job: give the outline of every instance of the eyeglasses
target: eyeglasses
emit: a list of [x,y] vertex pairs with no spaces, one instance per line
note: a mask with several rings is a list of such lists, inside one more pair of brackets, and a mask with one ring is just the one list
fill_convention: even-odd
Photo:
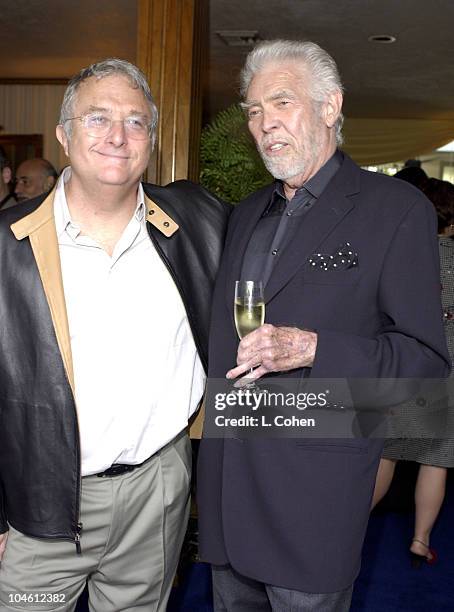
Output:
[[113,120],[109,115],[101,113],[92,113],[76,117],[69,118],[64,121],[79,120],[88,135],[94,137],[103,137],[110,133],[113,124],[119,122],[123,123],[125,131],[130,138],[137,140],[144,140],[150,138],[152,128],[151,124],[142,117],[138,116],[131,116],[118,120]]

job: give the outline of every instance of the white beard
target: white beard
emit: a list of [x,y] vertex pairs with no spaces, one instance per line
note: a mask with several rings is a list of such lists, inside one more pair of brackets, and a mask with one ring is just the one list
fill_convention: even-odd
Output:
[[257,147],[260,155],[267,169],[274,178],[285,181],[298,175],[305,174],[308,166],[319,157],[322,146],[318,139],[315,138],[315,135],[312,135],[312,140],[308,146],[304,148],[300,156],[293,149],[288,154],[281,157],[275,157],[269,156],[263,151],[261,147]]
[[304,174],[306,167],[306,161],[302,159],[298,160],[274,159],[267,156],[260,151],[259,151],[263,161],[267,169],[274,178],[282,180],[289,179],[300,174]]

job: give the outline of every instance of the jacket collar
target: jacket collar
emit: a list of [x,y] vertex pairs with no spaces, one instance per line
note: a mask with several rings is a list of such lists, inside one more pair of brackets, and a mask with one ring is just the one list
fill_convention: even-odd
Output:
[[[75,386],[69,328],[63,285],[60,257],[54,215],[54,188],[32,212],[14,222],[10,227],[18,241],[28,237],[32,248],[48,304],[58,344],[68,379],[74,394]],[[145,202],[147,209],[147,220],[168,238],[177,231],[179,227],[170,216],[145,195]]]
[[266,302],[270,301],[293,277],[307,261],[311,254],[316,251],[327,237],[348,215],[355,205],[354,200],[350,196],[359,192],[360,186],[360,170],[349,157],[345,156],[341,166],[311,210],[307,214],[300,226],[283,252],[272,273],[265,290]]
[[11,229],[18,240],[29,238],[49,308],[52,321],[67,377],[74,394],[74,377],[70,338],[63,285],[59,252],[53,209],[55,190],[53,190],[37,208],[11,225]]
[[[53,205],[55,190],[52,190],[37,208],[27,215],[12,224],[11,228],[16,238],[20,240],[38,230],[46,223],[51,222],[55,225],[53,220],[54,218]],[[179,228],[178,224],[152,200],[145,194],[145,203],[147,210],[147,220],[167,238],[171,237]]]
[[[344,158],[341,166],[311,210],[304,219],[295,235],[286,248],[272,273],[265,290],[265,301],[269,302],[291,279],[306,262],[310,254],[315,251],[327,236],[348,214],[354,206],[354,200],[349,197],[360,192],[360,168],[344,153]],[[234,281],[240,277],[241,267],[246,248],[256,225],[263,212],[267,207],[274,188],[272,184],[249,197],[245,207],[241,230],[231,263],[226,289],[226,295],[229,304],[233,299],[233,293]]]

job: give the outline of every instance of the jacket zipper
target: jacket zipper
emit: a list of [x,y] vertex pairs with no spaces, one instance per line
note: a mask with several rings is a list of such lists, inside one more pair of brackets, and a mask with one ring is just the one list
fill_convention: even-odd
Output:
[[77,523],[76,532],[75,538],[74,538],[76,549],[77,554],[81,554],[81,547],[80,543],[82,528],[83,526],[81,522]]
[[76,531],[74,539],[77,554],[81,554],[81,547],[80,543],[82,528],[83,526],[80,520],[81,493],[82,483],[81,471],[80,450],[80,433],[77,409],[74,395],[73,393],[74,407],[75,416],[77,427],[77,465],[78,473],[79,485],[76,502]]
[[74,412],[77,428],[76,451],[77,449],[77,464],[79,487],[78,487],[76,503],[75,532],[74,541],[76,548],[76,554],[82,554],[80,542],[82,529],[83,525],[80,521],[81,490],[82,486],[80,451],[80,433],[78,416],[75,397],[65,369],[67,381],[73,398],[74,406]]

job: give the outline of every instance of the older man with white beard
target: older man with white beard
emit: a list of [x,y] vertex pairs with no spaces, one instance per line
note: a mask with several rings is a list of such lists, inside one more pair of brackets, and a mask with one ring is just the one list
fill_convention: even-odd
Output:
[[[443,377],[449,369],[441,316],[435,217],[432,206],[421,193],[402,182],[364,171],[340,150],[342,117],[342,87],[335,61],[314,42],[267,41],[257,46],[248,56],[242,75],[242,92],[250,130],[261,155],[275,182],[246,198],[232,214],[214,297],[210,343],[209,376],[219,379],[275,377],[363,379]],[[244,612],[252,610],[342,612],[349,610],[353,583],[357,574],[381,447],[380,439],[301,438],[275,439],[263,436],[202,439],[199,462],[200,549],[202,559],[212,563],[215,611]],[[232,313],[235,280],[263,281],[265,287],[266,323],[237,342]]]

